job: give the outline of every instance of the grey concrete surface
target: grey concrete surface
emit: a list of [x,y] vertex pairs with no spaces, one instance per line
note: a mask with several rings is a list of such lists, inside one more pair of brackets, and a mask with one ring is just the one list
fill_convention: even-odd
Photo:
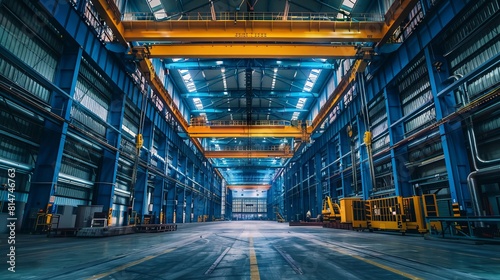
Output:
[[5,235],[0,236],[0,279],[292,279],[500,279],[500,245],[479,245],[426,240],[421,236],[363,232],[313,227],[290,227],[286,224],[263,221],[227,221],[208,223],[179,224],[177,232],[147,233],[101,238],[51,237],[22,234],[16,236],[16,262],[15,273],[8,271],[7,257],[9,246]]

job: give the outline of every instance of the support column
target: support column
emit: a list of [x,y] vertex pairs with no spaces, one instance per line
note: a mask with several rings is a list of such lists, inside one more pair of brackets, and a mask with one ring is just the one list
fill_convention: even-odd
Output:
[[[154,189],[152,203],[153,203],[153,207],[154,223],[163,223],[165,215],[164,208],[164,195],[165,197],[164,191],[165,179],[159,176],[156,176],[154,182]],[[156,142],[157,148],[157,156],[162,159],[166,161],[166,137],[162,134],[157,144]],[[167,169],[166,162],[157,160],[158,164],[158,168],[163,171],[164,174],[167,174]]]
[[[120,212],[113,215],[112,210],[119,211],[119,209],[113,209],[114,192],[118,167],[119,151],[111,151],[107,149],[104,149],[102,164],[96,185],[97,193],[95,200],[95,205],[103,205],[103,212],[108,212],[108,225],[117,225],[118,220],[111,217],[115,216],[119,216]],[[112,97],[108,118],[108,123],[119,131],[121,130],[125,105],[125,95],[119,92],[115,92]],[[106,136],[107,142],[115,147],[119,148],[121,140],[121,133],[118,132],[112,129],[107,129]]]
[[166,202],[166,209],[165,213],[166,219],[165,218],[166,223],[176,223],[176,204],[177,206],[176,190],[175,183],[170,182],[166,182],[168,187],[166,194],[165,192]]
[[[340,159],[339,175],[341,183],[342,189],[342,197],[345,197],[352,192],[354,182],[352,172],[355,172],[354,164],[351,159],[352,158],[351,154],[352,150],[351,145],[352,140],[351,139],[345,130],[340,130],[338,138],[338,148]],[[347,175],[345,170],[348,166],[348,161],[351,161],[351,174]],[[337,184],[334,184],[335,194],[331,197],[339,198],[337,191]]]
[[359,163],[360,169],[359,176],[361,180],[361,189],[362,193],[368,195],[376,190],[376,186],[373,186],[370,173],[370,168],[368,158],[368,154],[366,146],[364,143],[364,134],[368,129],[363,121],[363,117],[358,114],[356,118],[358,126],[358,142],[360,157]]
[[[439,126],[439,132],[441,136],[442,146],[448,178],[450,186],[450,191],[452,203],[458,203],[461,211],[465,211],[469,214],[473,214],[470,194],[468,190],[467,177],[471,171],[468,160],[466,141],[462,128],[461,122],[447,122]],[[433,63],[436,61],[444,61],[444,57],[436,57],[432,55],[428,46],[424,50],[426,58],[426,63],[431,85],[431,89],[434,99],[436,114],[436,120],[439,121],[448,114],[450,104],[455,105],[456,101],[452,93],[446,94],[440,99],[437,95],[445,86],[441,81],[445,80],[449,77],[449,73],[443,68],[439,71],[434,68]]]
[[186,223],[190,223],[193,222],[193,217],[194,215],[192,211],[193,197],[193,193],[192,191],[188,191],[187,193],[186,191],[185,202],[186,205],[185,210],[185,221]]
[[305,220],[305,216],[306,212],[304,202],[304,195],[305,197],[304,190],[304,184],[303,179],[304,181],[304,174],[303,176],[304,171],[303,168],[304,164],[303,162],[298,166],[300,166],[298,174],[298,183],[299,189],[298,204],[299,208],[296,214],[300,214],[297,220],[301,220],[299,219]]
[[[47,213],[51,213],[55,210],[54,203],[54,188],[58,178],[68,126],[72,104],[72,100],[75,91],[82,55],[82,49],[77,47],[65,49],[58,63],[55,76],[54,83],[62,89],[68,95],[63,95],[56,92],[52,92],[50,102],[52,112],[63,118],[66,122],[53,122],[46,118],[40,144],[41,149],[39,151],[32,179],[30,191],[26,207],[30,212],[38,212],[41,210]],[[27,220],[34,213],[29,213],[25,218],[24,228],[30,227]]]
[[316,190],[316,198],[313,205],[316,209],[313,212],[313,218],[314,218],[319,214],[321,214],[322,210],[322,203],[323,197],[321,169],[322,169],[321,162],[321,153],[316,153],[314,157],[315,168],[316,172],[316,183],[317,181]]
[[163,221],[165,213],[163,212],[164,208],[163,205],[164,199],[164,188],[163,188],[165,180],[162,177],[156,176],[154,183],[154,190],[152,194],[153,198],[151,202],[153,205],[153,210],[151,214],[154,216],[152,223],[154,223],[158,224],[163,223]]
[[[392,170],[395,188],[395,196],[409,196],[410,194],[411,186],[409,182],[410,178],[410,173],[405,164],[407,161],[407,147],[405,145],[391,150],[390,152],[391,156]],[[395,125],[393,124],[402,117],[401,106],[399,100],[398,92],[394,89],[385,87],[384,90],[384,95],[386,104],[387,120],[389,128],[390,146],[392,146],[396,143],[404,138],[404,126],[403,121]]]
[[[133,210],[137,212],[138,218],[139,216],[142,222],[144,215],[149,213],[148,208],[148,181],[149,171],[145,168],[139,166],[137,170],[137,178],[136,183],[134,189],[134,205]],[[148,119],[144,120],[143,133],[143,147],[140,151],[140,161],[150,162],[150,149],[152,144],[154,124]]]
[[212,221],[212,219],[214,215],[215,209],[214,211],[215,206],[214,199],[213,193],[214,195],[215,182],[214,177],[215,179],[216,173],[212,171],[212,175],[209,179],[209,190],[208,197],[209,195],[208,202],[208,221]]

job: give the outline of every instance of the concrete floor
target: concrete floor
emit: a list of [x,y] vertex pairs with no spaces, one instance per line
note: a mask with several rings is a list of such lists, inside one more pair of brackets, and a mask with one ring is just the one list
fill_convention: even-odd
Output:
[[293,227],[275,222],[245,221],[207,223],[179,224],[177,232],[157,233],[147,233],[103,238],[47,237],[40,235],[17,234],[16,239],[16,273],[8,272],[6,263],[8,250],[5,236],[1,236],[1,266],[0,279],[180,279],[392,279],[500,279],[500,245],[478,245],[425,240],[420,236],[349,231],[314,227]]

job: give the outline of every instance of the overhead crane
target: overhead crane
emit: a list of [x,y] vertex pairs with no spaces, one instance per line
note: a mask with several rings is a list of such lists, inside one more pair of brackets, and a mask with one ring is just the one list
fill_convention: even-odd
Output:
[[204,153],[205,157],[210,158],[272,158],[276,157],[283,158],[290,158],[294,155],[292,154],[289,148],[288,150],[283,150],[261,151],[253,151],[255,150],[248,151],[205,151]]
[[268,184],[262,184],[258,185],[252,184],[244,184],[240,185],[227,185],[227,188],[233,190],[251,189],[266,190],[270,189],[271,186]]
[[148,45],[149,53],[150,58],[180,57],[187,58],[247,58],[271,58],[278,59],[311,57],[312,58],[333,58],[337,59],[344,58],[356,58],[357,54],[357,48],[353,45],[336,45],[286,44],[272,44],[224,43],[210,44],[205,43],[201,44],[154,44]]
[[[159,44],[151,45],[147,48],[142,47],[133,49],[140,61],[139,67],[148,79],[148,82],[156,93],[165,101],[167,106],[201,152],[206,153],[196,138],[209,137],[262,137],[271,136],[307,139],[311,133],[317,129],[338,102],[340,97],[355,79],[357,71],[362,73],[372,50],[341,45],[348,42],[377,42],[379,46],[385,43],[419,0],[395,1],[385,16],[385,22],[343,22],[308,19],[292,20],[259,20],[255,18],[223,18],[219,20],[205,19],[168,21],[134,20],[122,21],[120,13],[115,4],[105,0],[96,0],[93,4],[107,23],[120,43],[128,48],[128,41],[170,41],[187,42],[191,44],[175,45],[168,46]],[[212,128],[204,126],[194,128],[188,125],[170,96],[156,75],[149,58],[156,57],[205,57],[223,57],[268,57],[271,52],[274,59],[277,53],[288,53],[290,58],[312,56],[316,53],[321,53],[320,57],[356,57],[357,59],[348,74],[343,77],[339,85],[307,129],[289,127],[273,128],[271,133],[251,126],[226,128]],[[314,45],[293,45],[287,46],[278,44],[287,42],[306,42]],[[322,46],[326,43],[342,43],[338,46]],[[250,40],[259,44],[247,44]],[[211,42],[210,44],[192,44],[196,43]],[[276,45],[266,44],[273,41]],[[229,44],[222,42],[234,42]]]
[[199,138],[220,138],[231,137],[238,138],[261,137],[285,137],[302,138],[307,138],[311,131],[310,128],[306,128],[294,126],[261,126],[253,125],[247,126],[243,125],[221,126],[213,126],[206,125],[202,126],[189,126],[187,131],[190,137]]
[[280,43],[295,42],[319,44],[323,43],[329,44],[333,42],[379,42],[387,32],[387,27],[384,22],[370,21],[341,21],[309,20],[290,20],[286,21],[274,20],[253,20],[235,21],[231,19],[213,20],[209,18],[193,18],[191,19],[159,21],[149,20],[136,20],[122,21],[120,25],[123,32],[123,36],[127,41],[158,42],[164,41],[198,43],[209,42],[220,43],[227,42],[246,43],[250,41]]

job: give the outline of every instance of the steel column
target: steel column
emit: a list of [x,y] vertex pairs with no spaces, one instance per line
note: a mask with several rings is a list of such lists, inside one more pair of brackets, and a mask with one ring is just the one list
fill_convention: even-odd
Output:
[[364,132],[370,130],[364,122],[362,116],[358,115],[356,116],[358,127],[358,141],[360,157],[360,161],[359,163],[360,169],[361,185],[361,189],[364,196],[365,193],[369,196],[377,186],[373,186],[371,177],[370,172],[370,168],[368,160],[368,155],[365,144],[363,140]]
[[[118,167],[119,151],[110,151],[105,148],[101,166],[96,185],[98,195],[95,199],[95,205],[103,205],[103,212],[109,212],[113,207],[114,191]],[[107,143],[119,149],[121,141],[121,133],[116,131],[121,131],[125,107],[125,97],[122,93],[114,92],[112,97],[109,109],[108,119],[108,123],[117,130],[107,129],[106,136]],[[107,223],[111,225],[112,220]],[[116,208],[115,211],[119,211]],[[113,225],[117,225],[114,222]]]
[[316,198],[313,205],[314,206],[316,207],[315,211],[316,215],[321,214],[322,210],[322,205],[323,193],[322,188],[321,161],[321,154],[317,153],[314,159],[315,167],[316,174],[315,174],[317,185],[316,184],[316,189],[315,196]]
[[[471,201],[471,195],[468,190],[467,177],[471,170],[468,160],[466,141],[464,137],[464,133],[462,129],[462,123],[458,121],[456,122],[447,122],[439,126],[439,132],[441,136],[442,146],[448,178],[450,185],[450,192],[453,203],[459,203],[461,210],[467,211],[468,215],[473,213]],[[438,121],[445,117],[448,110],[449,103],[452,102],[452,106],[458,102],[452,97],[453,93],[448,96],[443,95],[439,99],[438,94],[445,86],[441,81],[448,79],[449,73],[444,69],[438,71],[433,67],[433,62],[442,58],[436,57],[432,55],[428,47],[424,49],[426,58],[426,63],[431,85],[431,90],[433,95],[436,112],[436,120]]]
[[[149,213],[148,208],[148,192],[149,170],[145,168],[139,167],[137,170],[137,179],[134,188],[134,205],[133,210],[137,211],[139,216],[140,213],[141,221],[144,215]],[[142,135],[143,135],[143,146],[140,150],[139,156],[141,160],[149,163],[151,156],[149,151],[152,145],[153,133],[154,129],[154,125],[149,119],[145,119],[144,123]]]
[[[82,48],[68,48],[65,49],[58,63],[54,82],[64,93],[63,95],[56,91],[52,91],[50,102],[52,112],[63,118],[67,122],[58,123],[45,119],[43,134],[41,138],[40,147],[44,147],[39,151],[32,179],[30,191],[26,207],[32,211],[41,211],[50,213],[56,209],[53,206],[55,198],[55,187],[57,183],[66,137],[68,130],[68,123],[70,119],[70,114],[80,66],[82,54]],[[24,215],[27,221],[30,215]]]
[[167,184],[169,187],[166,192],[165,195],[165,200],[166,209],[165,213],[166,219],[165,218],[166,223],[176,223],[176,206],[177,202],[176,197],[176,190],[175,183],[168,182]]
[[[396,143],[404,138],[404,129],[403,122],[393,126],[393,123],[399,120],[402,116],[397,89],[385,87],[384,90],[385,104],[389,131],[390,145],[392,146]],[[410,174],[405,164],[407,161],[407,147],[405,145],[391,150],[390,152],[391,156],[392,170],[395,188],[395,194],[398,195],[409,194],[403,191],[412,189],[408,181],[411,179]]]

